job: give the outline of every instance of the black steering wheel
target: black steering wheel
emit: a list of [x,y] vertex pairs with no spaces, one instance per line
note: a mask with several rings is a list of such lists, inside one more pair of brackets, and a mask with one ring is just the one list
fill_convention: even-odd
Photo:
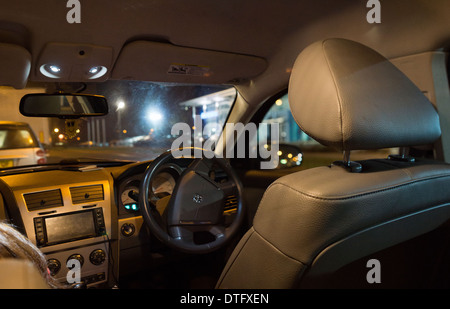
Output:
[[[152,233],[163,243],[177,250],[189,253],[208,253],[220,248],[236,235],[243,220],[245,212],[242,200],[242,186],[239,179],[227,161],[222,158],[218,158],[212,153],[202,150],[203,158],[199,159],[193,158],[191,163],[181,174],[166,205],[165,220],[161,220],[160,214],[156,209],[156,205],[149,200],[152,181],[163,166],[175,159],[170,149],[154,160],[146,169],[139,193],[139,197],[143,218]],[[224,219],[224,209],[226,198],[232,195],[236,196],[237,206],[234,220],[227,224]],[[216,182],[210,175],[212,163],[216,163],[219,168],[227,175],[225,182]],[[197,233],[209,234],[206,244],[204,239],[200,242],[195,238]]]

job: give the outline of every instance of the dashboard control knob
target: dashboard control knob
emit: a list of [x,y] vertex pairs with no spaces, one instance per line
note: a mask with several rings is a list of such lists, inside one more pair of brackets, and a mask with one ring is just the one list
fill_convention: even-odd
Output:
[[97,249],[93,251],[92,251],[89,257],[90,262],[95,265],[100,265],[105,261],[106,257],[106,253],[101,249]]
[[132,236],[135,232],[135,226],[131,223],[124,223],[121,228],[121,232],[123,236],[128,237]]
[[55,276],[59,271],[61,268],[61,264],[59,260],[53,258],[48,260],[47,261],[47,266],[49,270],[51,276]]
[[73,254],[69,256],[66,262],[66,265],[68,261],[72,259],[78,260],[80,262],[80,266],[82,266],[84,263],[84,257],[80,254]]

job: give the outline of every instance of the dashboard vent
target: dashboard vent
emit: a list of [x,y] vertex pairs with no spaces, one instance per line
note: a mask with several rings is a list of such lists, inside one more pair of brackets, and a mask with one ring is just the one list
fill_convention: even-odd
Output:
[[71,186],[70,191],[72,199],[72,203],[74,204],[89,203],[87,202],[99,201],[104,199],[104,195],[103,186],[101,185],[90,185],[92,186],[72,187]]
[[40,192],[23,194],[28,211],[32,211],[50,208],[59,207],[63,206],[63,202],[61,192],[58,188],[54,190],[44,191]]
[[225,203],[224,209],[224,213],[232,213],[236,212],[238,204],[238,201],[236,196],[234,195],[229,195],[231,196],[227,196]]

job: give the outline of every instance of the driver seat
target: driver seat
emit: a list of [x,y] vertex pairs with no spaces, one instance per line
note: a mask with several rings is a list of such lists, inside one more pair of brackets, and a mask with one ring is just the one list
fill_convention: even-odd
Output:
[[354,162],[349,159],[351,151],[380,149],[396,147],[407,149],[412,146],[432,144],[439,139],[441,134],[438,114],[430,102],[410,80],[385,58],[371,49],[356,42],[343,39],[328,39],[311,44],[298,57],[293,68],[289,84],[289,100],[292,114],[302,130],[320,143],[343,151],[345,159],[327,166],[300,171],[280,178],[268,187],[260,203],[252,226],[234,249],[215,288],[250,289],[330,288],[370,288],[375,287],[392,288],[449,287],[449,252],[448,248],[450,209],[450,165],[420,158],[411,158],[404,153],[386,158]]

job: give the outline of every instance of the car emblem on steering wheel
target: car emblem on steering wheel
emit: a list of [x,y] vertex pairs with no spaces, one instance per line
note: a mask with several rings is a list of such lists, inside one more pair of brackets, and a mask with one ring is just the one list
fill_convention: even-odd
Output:
[[203,200],[203,196],[199,194],[195,194],[193,197],[193,201],[196,203],[201,203]]

